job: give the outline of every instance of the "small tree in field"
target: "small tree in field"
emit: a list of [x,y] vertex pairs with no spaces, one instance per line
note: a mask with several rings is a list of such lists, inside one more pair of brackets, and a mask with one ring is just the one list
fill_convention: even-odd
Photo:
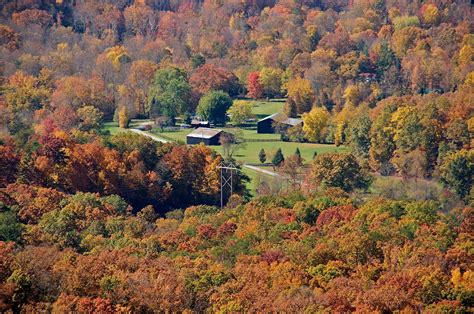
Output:
[[259,159],[262,164],[265,163],[267,157],[266,154],[265,150],[262,148],[259,153]]
[[272,163],[274,167],[276,167],[280,166],[285,159],[284,158],[281,148],[279,148],[276,152],[272,160]]

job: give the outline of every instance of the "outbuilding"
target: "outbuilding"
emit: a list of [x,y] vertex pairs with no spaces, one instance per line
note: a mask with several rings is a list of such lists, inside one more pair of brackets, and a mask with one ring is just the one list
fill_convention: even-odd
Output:
[[224,132],[220,129],[215,129],[209,128],[199,127],[187,135],[187,144],[191,145],[196,144],[204,143],[204,144],[209,146],[214,145],[220,145],[220,135]]
[[210,128],[210,124],[209,121],[203,121],[195,119],[194,118],[191,122],[191,127],[196,128],[202,127],[206,128]]
[[276,133],[276,129],[275,126],[278,125],[280,126],[280,131],[285,131],[289,128],[295,126],[304,124],[302,120],[297,118],[289,118],[285,115],[281,113],[276,113],[262,119],[257,122],[257,133],[262,134],[269,134]]

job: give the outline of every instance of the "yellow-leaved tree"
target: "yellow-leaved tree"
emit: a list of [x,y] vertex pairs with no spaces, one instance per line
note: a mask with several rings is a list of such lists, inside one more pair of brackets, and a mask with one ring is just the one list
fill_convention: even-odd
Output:
[[330,115],[326,108],[322,107],[315,107],[308,113],[304,113],[302,117],[303,119],[303,130],[307,139],[312,142],[322,142],[326,136],[327,131],[326,129],[327,125]]

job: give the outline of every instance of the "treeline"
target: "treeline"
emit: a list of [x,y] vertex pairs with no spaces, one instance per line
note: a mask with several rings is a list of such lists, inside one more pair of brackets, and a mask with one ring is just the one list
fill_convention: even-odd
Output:
[[13,183],[0,191],[0,310],[22,312],[99,312],[104,313],[205,311],[264,312],[277,311],[310,312],[324,311],[335,312],[368,311],[372,312],[417,311],[460,313],[472,311],[474,292],[472,262],[473,208],[455,208],[446,213],[437,201],[397,201],[388,199],[356,200],[341,190],[313,191],[310,195],[294,194],[285,197],[271,196],[257,198],[244,205],[235,199],[224,211],[212,206],[196,206],[167,213],[165,218],[159,218],[151,206],[143,208],[135,215],[130,214],[131,209],[125,200],[115,195],[101,197],[97,194],[80,192],[70,195],[52,189]]
[[[135,212],[148,205],[153,205],[157,212],[164,213],[169,209],[182,208],[197,204],[218,204],[220,200],[220,165],[224,158],[203,145],[192,147],[174,144],[162,144],[144,136],[128,132],[102,138],[92,132],[85,132],[75,129],[68,134],[63,130],[55,128],[53,124],[43,124],[35,126],[39,133],[31,134],[28,141],[20,145],[11,138],[0,146],[0,189],[16,182],[34,186],[53,188],[65,193],[88,192],[104,195],[118,194],[135,208]],[[245,198],[249,196],[245,187],[245,183],[248,179],[245,175],[240,173],[235,176],[233,190]],[[224,202],[229,197],[226,192]]]

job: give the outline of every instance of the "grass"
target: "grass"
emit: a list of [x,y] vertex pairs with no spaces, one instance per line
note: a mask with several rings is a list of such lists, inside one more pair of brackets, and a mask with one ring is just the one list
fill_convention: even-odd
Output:
[[[319,154],[330,152],[342,152],[347,151],[347,148],[328,144],[301,143],[293,142],[284,142],[279,140],[280,136],[277,134],[257,134],[255,130],[242,129],[243,135],[245,139],[267,139],[271,139],[275,141],[267,142],[263,141],[257,142],[252,141],[243,143],[242,148],[238,150],[234,156],[236,160],[251,164],[260,164],[258,154],[263,147],[267,155],[267,162],[270,162],[274,154],[280,147],[285,157],[294,154],[298,147],[303,158],[307,161],[311,161],[315,151]],[[186,142],[186,135],[194,130],[190,129],[185,129],[183,130],[160,133],[155,133],[157,136],[164,135],[163,138],[178,141]],[[222,154],[222,148],[219,146],[212,146],[217,152]]]
[[285,103],[283,99],[283,101],[267,101],[249,100],[249,102],[253,104],[253,108],[252,112],[256,117],[257,119],[261,119],[277,112],[281,112],[283,109]]
[[[277,150],[281,148],[284,156],[289,156],[295,153],[297,147],[299,149],[304,160],[311,161],[315,151],[319,154],[331,152],[343,152],[348,150],[344,147],[336,147],[335,145],[306,143],[285,142],[279,141],[281,142],[246,142],[243,148],[237,151],[233,156],[236,160],[251,164],[260,164],[259,157],[258,158],[259,153],[262,148],[265,150],[267,157],[267,162],[271,162],[272,157]],[[214,148],[218,153],[222,153],[222,149],[219,145],[212,148]]]
[[249,189],[252,195],[256,195],[256,191],[258,186],[259,178],[266,178],[270,176],[263,174],[251,169],[244,167],[240,170],[250,178],[250,180],[246,185],[247,189]]
[[[120,128],[117,122],[109,121],[111,122],[107,122],[103,123],[102,127],[102,131],[109,131],[111,135],[114,135],[125,132],[127,132],[130,130],[126,129]],[[138,125],[142,122],[146,121],[148,120],[138,119],[132,119],[130,122],[129,127],[133,127]]]
[[109,131],[111,135],[115,135],[121,133],[129,131],[127,129],[123,129],[118,126],[118,123],[114,122],[105,122],[104,124],[103,122],[102,130],[105,131]]
[[[257,134],[256,129],[254,128],[248,128],[244,129],[238,128],[222,128],[225,130],[230,132],[241,131],[245,140],[269,140],[280,141],[280,134]],[[155,129],[152,133],[162,137],[169,140],[180,141],[186,142],[186,138],[187,134],[191,133],[194,129],[183,129],[176,131],[170,131],[160,132]]]
[[179,141],[186,142],[186,138],[187,134],[188,134],[194,130],[195,129],[182,129],[178,131],[169,131],[161,132],[157,129],[156,128],[151,131],[151,133],[159,137],[163,138],[167,140],[170,140],[178,142]]

